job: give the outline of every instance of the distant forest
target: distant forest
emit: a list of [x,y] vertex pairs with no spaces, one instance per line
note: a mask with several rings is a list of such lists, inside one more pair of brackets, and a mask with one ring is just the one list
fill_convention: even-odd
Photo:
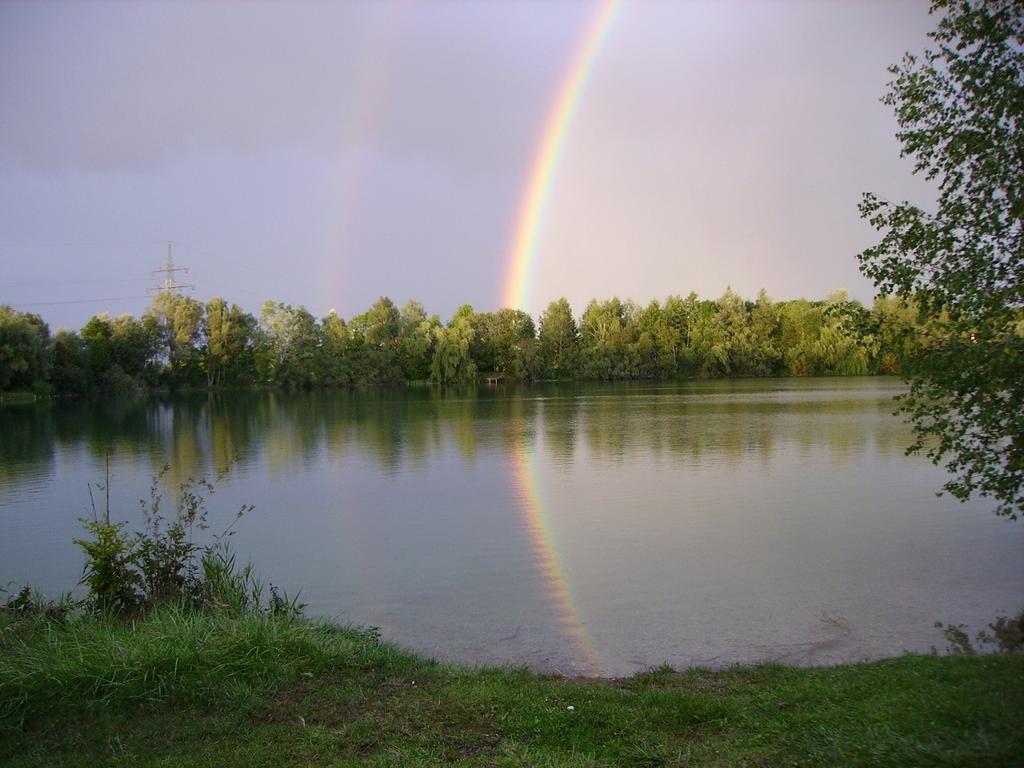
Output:
[[319,320],[303,308],[267,300],[258,317],[217,297],[205,304],[187,296],[165,291],[157,295],[142,317],[95,315],[77,332],[61,329],[52,335],[42,317],[0,305],[0,390],[79,395],[159,389],[262,386],[287,388],[366,387],[430,381],[443,385],[468,384],[485,377],[508,381],[569,380],[628,380],[703,377],[855,375],[900,373],[928,335],[912,302],[880,296],[869,309],[840,291],[821,301],[772,301],[763,291],[751,302],[729,290],[717,300],[703,300],[693,293],[641,306],[629,300],[591,301],[578,321],[565,298],[550,303],[537,323],[523,310],[476,311],[464,304],[446,324],[414,300],[399,308],[387,297],[347,322],[333,312]]

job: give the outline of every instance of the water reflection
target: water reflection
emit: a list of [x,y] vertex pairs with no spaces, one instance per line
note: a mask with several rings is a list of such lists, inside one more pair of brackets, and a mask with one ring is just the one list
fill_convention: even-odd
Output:
[[55,427],[51,409],[47,407],[19,408],[0,408],[0,487],[15,487],[27,481],[36,481],[50,475],[53,471],[55,443]]
[[[557,529],[551,515],[550,500],[545,492],[541,457],[547,453],[542,446],[531,445],[526,436],[535,434],[537,422],[533,421],[533,429],[521,431],[510,452],[510,465],[524,527],[533,548],[533,562],[556,622],[559,633],[568,641],[573,661],[573,673],[599,675],[605,669],[588,631],[587,625],[563,557],[560,541],[564,533]],[[565,454],[557,448],[554,455],[560,457]]]
[[81,559],[74,546],[86,483],[101,480],[108,454],[113,468],[117,509],[128,515],[165,464],[167,491],[188,477],[222,477],[212,522],[251,501],[258,507],[235,539],[243,554],[284,588],[301,589],[313,612],[382,627],[386,636],[431,654],[471,661],[513,661],[573,673],[627,673],[647,663],[728,663],[769,657],[815,663],[891,653],[941,642],[930,626],[936,619],[984,623],[1000,611],[1013,612],[1024,589],[1021,531],[993,518],[984,507],[934,499],[943,475],[923,460],[903,457],[909,430],[890,413],[898,382],[874,379],[700,382],[651,385],[556,385],[449,392],[414,388],[357,393],[232,393],[100,403],[52,403],[0,408],[0,511],[8,534],[0,540],[0,581],[26,580],[51,593],[69,588],[80,575]]
[[589,456],[621,463],[643,456],[674,456],[698,462],[709,456],[737,464],[753,454],[768,462],[778,444],[796,445],[804,453],[825,447],[838,461],[869,448],[882,452],[901,451],[907,442],[907,428],[890,416],[893,385],[873,386],[853,395],[825,381],[820,389],[758,393],[730,391],[737,385],[659,386],[631,392],[629,387],[554,386],[447,395],[432,389],[389,390],[367,393],[236,393],[169,399],[156,398],[94,403],[41,404],[0,408],[0,486],[11,486],[53,464],[55,449],[85,449],[92,457],[127,456],[148,460],[153,474],[167,463],[172,469],[171,482],[191,476],[225,474],[232,463],[260,451],[274,477],[311,467],[324,449],[339,459],[350,449],[370,458],[387,474],[422,465],[451,444],[470,465],[481,451],[506,451],[508,439],[533,440],[534,431],[521,429],[522,422],[533,422],[544,408],[536,430],[544,436],[546,458],[556,465],[570,465],[581,440]]

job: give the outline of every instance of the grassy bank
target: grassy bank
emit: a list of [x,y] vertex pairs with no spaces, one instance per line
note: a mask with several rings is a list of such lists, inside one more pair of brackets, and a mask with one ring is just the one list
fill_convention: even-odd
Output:
[[10,391],[6,392],[0,392],[0,405],[17,405],[33,403],[41,398],[35,393],[27,391]]
[[206,611],[165,606],[136,621],[86,616],[61,617],[0,615],[0,765],[276,766],[297,765],[773,766],[777,765],[1008,766],[1024,763],[1024,656],[910,657],[819,670],[765,666],[677,673],[665,668],[625,680],[565,680],[512,669],[467,669],[425,661],[379,642],[373,634],[266,612]]

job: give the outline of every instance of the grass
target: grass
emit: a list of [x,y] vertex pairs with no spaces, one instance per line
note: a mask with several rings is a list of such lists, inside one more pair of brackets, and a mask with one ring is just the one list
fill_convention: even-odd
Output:
[[935,657],[919,656],[819,669],[799,669],[768,665],[714,671],[657,669],[625,680],[572,680],[539,675],[522,669],[457,667],[433,663],[379,642],[373,633],[254,610],[204,611],[168,605],[134,621],[86,614],[64,618],[0,616],[0,764],[7,766],[288,766],[293,765],[368,766],[1020,766],[1024,760],[1024,656]]
[[17,405],[37,402],[39,398],[35,393],[28,391],[8,391],[4,392],[0,392],[0,405]]

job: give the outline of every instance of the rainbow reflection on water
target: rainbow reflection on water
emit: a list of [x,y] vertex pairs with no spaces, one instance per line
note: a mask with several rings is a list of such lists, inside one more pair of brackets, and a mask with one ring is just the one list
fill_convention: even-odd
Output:
[[604,667],[590,637],[577,600],[573,592],[559,544],[558,534],[552,522],[550,505],[545,500],[543,478],[538,457],[538,446],[523,443],[512,454],[512,469],[515,486],[520,496],[520,507],[526,531],[532,545],[537,572],[553,610],[559,627],[572,646],[577,669],[585,675],[601,675]]

